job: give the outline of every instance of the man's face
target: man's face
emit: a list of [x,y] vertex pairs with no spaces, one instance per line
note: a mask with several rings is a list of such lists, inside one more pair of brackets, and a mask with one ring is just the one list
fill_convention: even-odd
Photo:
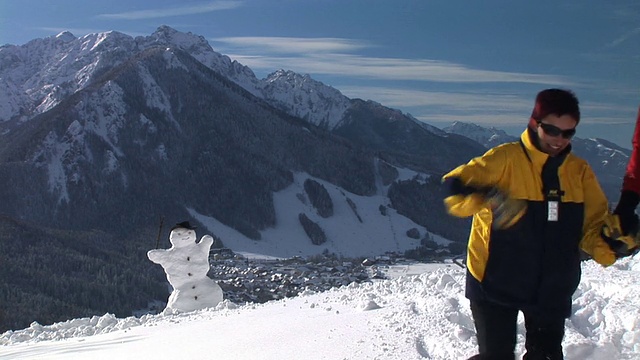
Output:
[[558,116],[554,114],[550,114],[538,122],[537,128],[537,132],[540,142],[540,149],[551,156],[555,156],[562,152],[570,143],[576,127],[577,123],[575,119],[569,115]]

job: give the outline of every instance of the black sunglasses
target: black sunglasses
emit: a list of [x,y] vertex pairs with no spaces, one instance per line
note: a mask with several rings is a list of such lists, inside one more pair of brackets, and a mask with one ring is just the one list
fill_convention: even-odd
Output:
[[577,129],[573,128],[564,130],[557,127],[553,125],[545,123],[538,121],[538,124],[547,135],[554,137],[561,136],[566,139],[569,139],[575,135]]

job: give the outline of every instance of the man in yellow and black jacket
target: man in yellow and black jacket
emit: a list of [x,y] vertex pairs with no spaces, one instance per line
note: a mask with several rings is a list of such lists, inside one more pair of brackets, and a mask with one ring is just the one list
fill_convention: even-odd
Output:
[[473,216],[467,254],[466,296],[470,301],[477,334],[479,354],[471,359],[514,359],[517,317],[519,311],[523,312],[527,329],[524,359],[563,359],[562,344],[565,319],[570,316],[572,296],[581,278],[581,249],[602,265],[607,266],[615,262],[616,254],[604,240],[602,230],[605,223],[619,226],[609,214],[607,200],[591,168],[586,161],[572,154],[570,142],[580,120],[578,100],[570,90],[548,89],[538,93],[528,126],[517,142],[500,145],[443,176],[443,183],[449,192],[444,202],[450,214],[460,217]]

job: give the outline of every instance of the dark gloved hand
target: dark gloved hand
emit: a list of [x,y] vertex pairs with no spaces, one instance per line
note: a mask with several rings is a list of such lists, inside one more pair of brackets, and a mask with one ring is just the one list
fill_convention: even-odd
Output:
[[623,236],[624,235],[633,235],[638,233],[639,223],[638,216],[634,213],[640,199],[639,194],[628,190],[623,190],[616,208],[613,213],[618,215]]
[[605,223],[602,229],[601,236],[615,254],[617,258],[619,258],[633,255],[639,251],[640,247],[640,240],[637,229],[638,219],[635,215],[635,223],[636,225],[635,232],[625,233],[621,224],[620,217],[614,213],[606,217]]
[[493,188],[487,192],[485,197],[493,213],[493,227],[499,229],[505,229],[514,225],[525,214],[527,207],[527,201],[520,199],[514,199],[510,197],[504,192],[495,188]]
[[620,225],[620,228],[622,235],[628,235],[632,237],[636,237],[639,231],[639,224],[640,222],[638,216],[634,213],[629,214],[616,214],[618,217]]

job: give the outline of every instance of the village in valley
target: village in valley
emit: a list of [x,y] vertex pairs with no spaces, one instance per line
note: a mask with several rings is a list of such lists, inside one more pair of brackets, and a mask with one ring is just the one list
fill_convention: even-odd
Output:
[[[358,283],[386,279],[393,276],[394,269],[401,269],[400,271],[406,273],[409,266],[416,266],[416,261],[407,259],[398,253],[390,253],[372,258],[356,259],[343,259],[331,254],[323,254],[308,258],[296,257],[285,259],[251,259],[235,253],[228,249],[211,249],[209,277],[216,280],[224,292],[224,298],[229,301],[238,304],[254,302],[260,303],[295,296],[305,291],[316,292],[325,291],[335,287],[346,286],[352,283]],[[460,264],[450,260],[434,259],[432,263],[424,263],[425,265],[432,264],[439,266],[455,266]]]

